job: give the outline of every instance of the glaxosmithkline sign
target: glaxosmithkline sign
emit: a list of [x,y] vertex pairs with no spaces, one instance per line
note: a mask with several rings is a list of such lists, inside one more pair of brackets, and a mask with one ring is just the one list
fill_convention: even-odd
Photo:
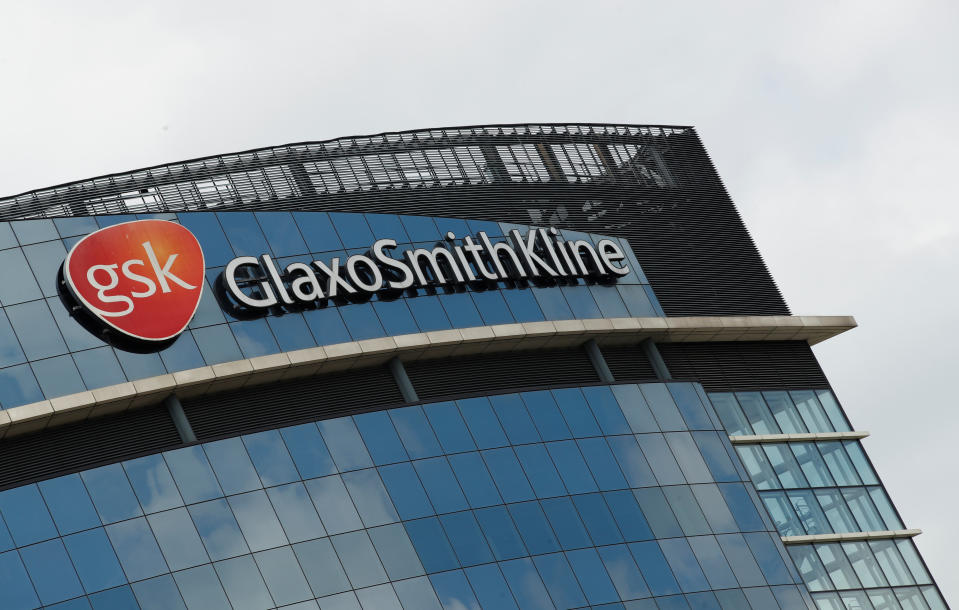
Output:
[[331,298],[363,298],[379,292],[504,280],[552,281],[582,277],[615,277],[630,273],[620,244],[604,238],[594,245],[586,240],[564,241],[556,229],[530,228],[524,238],[517,229],[510,231],[509,240],[493,242],[484,231],[475,237],[465,236],[458,242],[454,233],[446,233],[447,244],[437,245],[431,249],[417,248],[401,252],[398,258],[390,255],[399,246],[394,239],[378,239],[365,254],[356,254],[346,258],[334,257],[327,261],[293,262],[282,268],[267,254],[234,258],[225,268],[221,277],[231,297],[247,308],[266,309],[281,305],[287,306],[304,305]]
[[[217,300],[234,315],[262,315],[276,306],[293,309],[317,305],[326,300],[362,300],[380,292],[398,294],[407,289],[447,287],[520,279],[539,285],[590,277],[595,280],[612,279],[630,273],[623,250],[617,242],[603,238],[595,244],[585,240],[564,240],[556,229],[530,228],[524,236],[514,228],[507,239],[494,241],[484,232],[458,239],[452,232],[432,248],[399,249],[396,241],[388,238],[375,241],[366,253],[309,262],[293,262],[282,267],[268,254],[236,257],[228,263],[217,284]],[[71,297],[100,324],[120,333],[120,339],[132,339],[157,345],[175,339],[188,325],[198,307],[204,284],[204,257],[199,243],[190,231],[177,223],[160,220],[140,220],[107,227],[82,238],[69,252],[63,266],[63,281]]]

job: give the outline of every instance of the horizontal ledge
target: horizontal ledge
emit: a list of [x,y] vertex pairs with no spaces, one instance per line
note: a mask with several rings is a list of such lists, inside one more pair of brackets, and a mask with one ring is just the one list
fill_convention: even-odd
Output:
[[919,529],[905,529],[903,530],[893,530],[862,532],[810,535],[792,536],[781,536],[782,542],[786,545],[821,543],[878,540],[890,539],[911,538],[919,535],[923,532]]
[[866,438],[871,434],[867,431],[848,431],[844,432],[804,433],[776,434],[754,435],[735,435],[729,436],[730,442],[735,445],[744,444],[759,444],[822,441],[847,440],[856,440]]
[[661,343],[682,342],[803,340],[813,344],[854,328],[857,322],[850,316],[714,316],[710,317],[641,317],[580,319],[507,324],[435,331],[348,342],[268,355],[175,372],[55,398],[0,411],[0,437],[9,437],[130,409],[158,404],[171,393],[186,398],[282,380],[381,364],[394,357],[407,361],[521,350],[576,347],[593,338],[601,345],[629,344],[648,339]]

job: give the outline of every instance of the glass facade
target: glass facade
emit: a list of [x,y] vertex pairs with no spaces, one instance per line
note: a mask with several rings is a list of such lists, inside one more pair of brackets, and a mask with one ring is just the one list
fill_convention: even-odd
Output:
[[[238,319],[220,306],[211,289],[226,264],[235,257],[269,254],[281,265],[365,253],[377,238],[393,238],[399,243],[395,256],[414,247],[431,248],[444,241],[447,231],[461,237],[484,231],[496,242],[514,228],[525,234],[526,226],[492,222],[399,215],[308,212],[186,212],[177,214],[131,215],[65,218],[0,223],[0,268],[5,270],[0,289],[0,408],[6,409],[24,404],[158,375],[247,358],[343,342],[437,330],[534,321],[664,315],[626,239],[613,238],[625,251],[631,272],[610,284],[579,282],[562,286],[540,287],[521,281],[404,291],[403,295],[378,295],[365,303],[328,299],[315,308],[252,319]],[[57,273],[68,251],[82,237],[99,228],[140,218],[160,218],[177,221],[191,230],[201,244],[207,266],[207,284],[191,326],[172,345],[157,353],[139,354],[112,348],[75,321],[58,298]],[[563,231],[564,238],[597,241],[603,237]]]
[[11,610],[45,607],[95,609],[327,608],[404,609],[519,608],[806,609],[804,588],[725,437],[700,386],[688,382],[588,386],[497,395],[419,405],[321,421],[190,446],[0,492],[0,607]]
[[[870,463],[859,439],[810,442],[767,442],[736,445],[737,452],[780,536],[797,536],[864,533],[903,530],[904,525]],[[912,541],[907,538],[792,544],[787,548],[818,607],[824,610],[871,609],[938,610],[946,607]],[[818,390],[718,393],[708,395],[729,435],[755,435],[843,432],[852,430],[831,390]]]

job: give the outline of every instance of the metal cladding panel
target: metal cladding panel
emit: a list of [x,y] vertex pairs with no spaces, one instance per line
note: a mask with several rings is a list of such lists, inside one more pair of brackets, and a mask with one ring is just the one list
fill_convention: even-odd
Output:
[[481,393],[488,394],[542,386],[596,383],[599,379],[585,351],[579,348],[558,350],[528,351],[478,355],[456,358],[414,361],[406,364],[406,371],[420,399],[425,401]]
[[151,454],[180,445],[181,441],[166,408],[155,406],[48,429],[40,433],[5,439],[0,443],[0,489],[5,489],[139,456]]
[[809,345],[802,341],[781,341],[777,342],[744,342],[678,343],[658,344],[658,348],[673,378],[697,380],[709,391],[784,390],[818,388],[829,388],[829,383]]
[[604,346],[601,351],[612,374],[616,381],[629,381],[656,380],[657,376],[642,347],[638,344],[628,345]]
[[43,189],[0,200],[0,220],[110,213],[221,210],[299,210],[371,212],[443,216],[543,225],[628,238],[667,315],[788,315],[787,307],[693,128],[561,124],[470,127],[399,133],[284,146],[176,163]]
[[353,414],[400,404],[403,400],[390,372],[385,367],[380,366],[338,373],[285,381],[182,401],[185,412],[198,439],[204,441],[334,417]]

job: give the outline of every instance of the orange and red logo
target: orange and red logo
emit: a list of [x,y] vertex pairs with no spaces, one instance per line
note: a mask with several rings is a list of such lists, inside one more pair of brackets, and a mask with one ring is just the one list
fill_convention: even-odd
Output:
[[94,232],[81,239],[69,252],[63,266],[64,279],[72,294],[91,314],[110,327],[130,337],[146,341],[159,342],[173,339],[186,328],[198,307],[204,284],[204,259],[201,247],[194,235],[182,225],[162,220],[140,220],[115,225]]

